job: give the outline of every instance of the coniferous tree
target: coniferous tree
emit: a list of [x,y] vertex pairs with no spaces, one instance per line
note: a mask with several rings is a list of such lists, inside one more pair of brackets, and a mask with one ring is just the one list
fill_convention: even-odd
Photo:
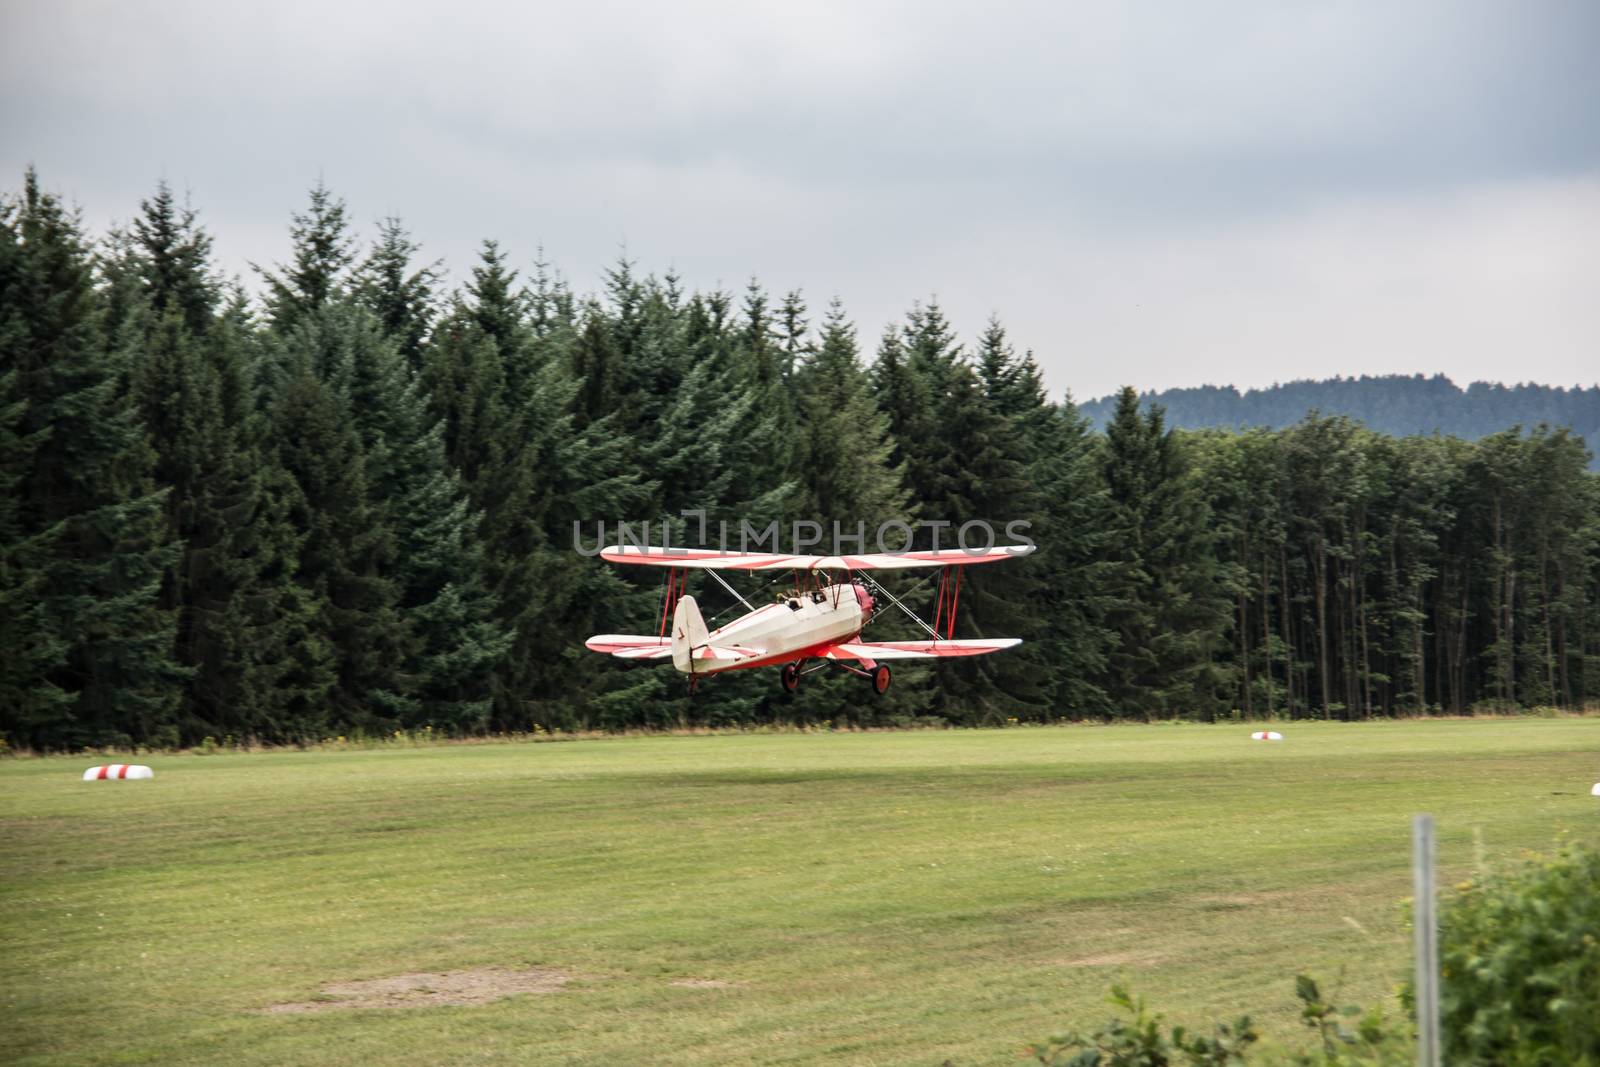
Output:
[[[821,525],[829,553],[837,550],[832,542],[836,526],[841,539],[837,552],[877,551],[877,532],[884,523],[907,519],[909,497],[901,481],[902,470],[891,466],[887,418],[876,405],[869,376],[861,364],[854,326],[847,320],[838,299],[830,303],[814,352],[792,335],[785,340],[786,349],[805,354],[793,374],[801,433],[800,496],[796,514]],[[832,720],[881,718],[873,713],[882,710],[865,702],[861,680],[833,672],[809,678],[796,695],[796,710],[815,718]],[[798,294],[790,294],[787,321],[797,323]],[[887,710],[904,714],[911,710],[897,694]]]
[[[935,446],[945,451],[931,456],[936,494],[921,499],[926,517],[950,522],[949,547],[986,547],[991,532],[999,544],[1014,543],[1006,531],[1014,521],[1034,522],[1044,510],[1038,484],[1029,476],[1033,454],[1024,421],[1043,407],[1042,390],[1024,402],[1026,368],[1016,358],[996,321],[981,341],[978,367],[937,337],[912,337],[910,347],[915,357],[921,346],[932,356],[925,371],[936,384],[935,420],[940,429]],[[1038,578],[1025,558],[1001,567],[959,572],[955,603],[959,636],[1023,638],[1026,649],[1007,664],[992,656],[940,664],[941,698],[954,713],[1001,721],[1007,717],[1040,717],[1050,709],[1052,668],[1031,645],[1045,633],[1045,606],[1036,595]],[[1001,369],[1002,380],[1011,380],[1012,389],[990,394],[980,369],[985,362]],[[939,308],[930,303],[923,330],[941,332]],[[945,365],[941,349],[952,353],[953,361]]]
[[414,267],[414,259],[420,248],[398,217],[387,217],[379,223],[379,239],[356,273],[356,290],[359,301],[377,318],[384,333],[396,347],[410,370],[414,373],[421,371],[423,346],[430,330],[435,311],[435,287],[438,280],[439,262]]
[[[0,376],[0,638],[8,652],[0,662],[0,708],[8,709],[0,722],[0,733],[15,741],[20,730],[33,728],[32,742],[58,743],[48,726],[66,712],[71,696],[47,679],[63,663],[67,645],[44,618],[44,564],[54,549],[61,525],[29,531],[23,522],[22,493],[32,470],[33,452],[47,438],[48,430],[34,430],[30,436],[23,423],[29,402],[19,392],[20,370],[10,365]],[[7,238],[0,245],[0,292],[7,291],[15,265],[16,244]],[[0,313],[0,352],[11,358],[13,337],[7,336],[18,324],[15,318]]]
[[569,545],[573,522],[625,512],[638,478],[627,470],[612,414],[580,427],[579,380],[573,376],[567,354],[549,350],[560,338],[551,333],[538,338],[527,321],[525,296],[514,289],[497,247],[489,243],[466,294],[443,325],[429,362],[429,377],[451,455],[474,503],[484,516],[479,532],[484,547],[487,584],[498,602],[498,626],[515,636],[495,675],[494,723],[502,728],[524,729],[570,717],[569,695],[591,671],[574,673],[547,653],[587,626],[626,588],[614,574],[598,571]]
[[5,204],[0,235],[0,377],[9,379],[13,465],[22,456],[21,495],[12,512],[13,552],[22,545],[32,593],[24,610],[41,623],[46,635],[27,643],[33,660],[51,663],[5,729],[33,746],[125,742],[170,743],[177,741],[175,714],[183,670],[172,660],[173,614],[158,603],[161,579],[179,551],[163,527],[164,492],[151,480],[152,457],[126,386],[125,354],[108,344],[102,332],[100,298],[77,220],[27,172],[21,200]]
[[877,408],[870,380],[860,361],[855,328],[848,322],[838,301],[831,302],[815,354],[802,363],[794,376],[799,408],[806,430],[805,462],[800,476],[804,495],[799,511],[819,521],[839,522],[844,530],[854,530],[857,523],[865,523],[869,539],[864,551],[876,550],[872,540],[880,523],[905,518],[909,497],[901,481],[901,470],[892,465],[888,418]]
[[212,274],[212,238],[199,224],[197,211],[188,205],[178,208],[169,185],[163,179],[152,198],[143,202],[131,228],[132,249],[137,259],[140,288],[153,317],[158,319],[175,312],[191,334],[202,336],[212,328],[221,290]]
[[409,710],[400,666],[406,655],[406,636],[398,608],[399,590],[389,572],[396,550],[393,533],[372,505],[360,438],[335,387],[315,375],[308,359],[300,359],[274,409],[272,431],[281,463],[298,487],[296,526],[305,531],[295,578],[315,602],[318,631],[323,643],[334,651],[338,682],[330,697],[343,721],[364,729],[384,729]]
[[[923,536],[925,547],[959,548],[969,535],[961,530],[967,522],[987,522],[1002,541],[1008,523],[1037,514],[1039,501],[1028,477],[1029,453],[1021,418],[1006,409],[1009,398],[989,395],[979,371],[964,353],[937,302],[913,308],[898,336],[886,335],[874,372],[878,401],[888,417],[917,516],[930,527]],[[998,684],[997,665],[979,660],[937,664],[938,684],[921,699],[947,716],[993,718],[1043,715],[1050,699],[1047,669],[1031,654]],[[962,636],[1038,636],[1042,622],[1039,604],[1030,594],[1023,562],[1004,575],[960,575],[959,617]],[[1003,333],[997,326],[989,340],[1004,349]],[[996,351],[993,360],[1010,361],[1011,353]]]
[[716,373],[713,387],[736,402],[730,410],[741,413],[736,423],[732,423],[722,446],[730,474],[726,499],[718,501],[720,513],[755,519],[782,518],[796,514],[796,421],[787,366],[774,336],[765,293],[753,280],[746,292],[741,323],[719,326],[710,343]]
[[889,416],[891,430],[897,445],[896,461],[905,463],[907,484],[922,518],[950,522],[950,516],[929,512],[929,503],[945,499],[951,490],[943,482],[949,470],[948,428],[942,421],[958,384],[953,379],[971,376],[971,369],[963,365],[962,350],[937,301],[925,306],[914,306],[896,337],[886,336],[880,350],[876,374],[879,403]]
[[1141,416],[1136,393],[1124,388],[1107,433],[1102,469],[1109,495],[1110,542],[1107,621],[1118,637],[1109,661],[1104,686],[1115,710],[1147,718],[1187,715],[1210,717],[1217,709],[1213,655],[1227,624],[1224,605],[1218,585],[1205,505],[1187,465],[1182,443],[1166,427],[1159,407]]
[[[790,372],[798,367],[809,350],[807,308],[801,290],[792,290],[786,293],[778,312],[776,326],[786,365]],[[830,315],[833,307],[831,303]]]
[[1105,694],[1098,684],[1112,637],[1100,621],[1105,608],[1100,590],[1107,568],[1107,495],[1099,473],[1097,446],[1087,420],[1078,413],[1069,395],[1058,405],[1049,403],[1039,369],[1030,352],[1018,359],[997,319],[992,319],[979,341],[977,369],[988,399],[997,412],[1014,423],[1022,441],[1028,480],[1036,492],[1019,500],[1032,508],[1026,513],[1014,512],[1011,517],[1029,522],[1028,535],[1040,548],[1028,565],[1032,572],[1019,596],[1027,598],[1041,623],[1022,655],[1033,658],[1047,678],[1048,706],[1053,712],[1077,715],[1105,710]]
[[280,267],[275,271],[257,267],[268,288],[267,303],[273,327],[280,332],[287,332],[344,294],[349,283],[350,269],[356,258],[355,241],[350,232],[345,204],[319,181],[312,189],[307,211],[293,215],[291,230],[294,253],[291,263]]
[[394,341],[379,332],[382,324],[357,307],[345,313],[351,333],[349,410],[360,437],[373,511],[382,525],[393,532],[395,553],[387,572],[392,577],[405,630],[400,687],[405,696],[394,707],[406,725],[438,725],[454,732],[481,732],[489,723],[493,676],[511,646],[511,635],[496,620],[498,606],[488,590],[483,548],[478,531],[483,516],[473,511],[458,478],[446,461],[442,423],[428,414],[419,379]]
[[265,518],[259,466],[236,316],[218,314],[222,291],[211,278],[210,240],[191,209],[177,213],[164,182],[153,198],[144,201],[129,233],[116,242],[106,265],[110,289],[120,294],[118,337],[130,368],[131,390],[155,456],[153,476],[168,489],[165,511],[167,528],[183,549],[163,580],[160,604],[177,616],[175,656],[192,674],[184,695],[180,732],[185,741],[237,731],[273,718],[248,710],[255,705],[272,705],[274,679],[256,674],[252,663],[270,655],[280,636],[268,618],[245,634],[228,632],[232,598],[274,599],[272,592],[254,587],[262,567],[251,525]]
[[592,305],[583,317],[582,326],[572,346],[572,371],[580,383],[575,405],[578,426],[584,426],[617,411],[621,388],[620,356],[615,348],[609,327],[600,308]]
[[532,281],[527,292],[528,322],[536,337],[542,338],[571,327],[576,319],[576,303],[569,286],[545,259],[542,247],[536,256]]

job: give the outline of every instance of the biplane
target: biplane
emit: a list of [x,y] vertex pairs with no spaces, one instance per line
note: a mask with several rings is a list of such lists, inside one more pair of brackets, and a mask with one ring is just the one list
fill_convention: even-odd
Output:
[[[671,661],[676,670],[688,675],[691,693],[700,677],[735,670],[781,665],[780,681],[785,691],[795,692],[803,675],[834,666],[866,678],[878,695],[888,690],[892,673],[884,661],[985,655],[1021,644],[1018,638],[959,639],[954,636],[963,574],[967,567],[1021,557],[1034,550],[1032,545],[830,556],[627,546],[603,548],[600,557],[615,563],[668,569],[656,636],[606,634],[589,638],[585,647],[628,661]],[[925,621],[871,575],[873,571],[940,567],[933,619]],[[710,630],[694,597],[686,592],[689,571],[705,570],[748,611],[722,627]],[[787,582],[773,602],[755,606],[722,578],[720,572],[787,571]],[[890,604],[905,612],[929,635],[927,640],[863,641],[860,633]]]

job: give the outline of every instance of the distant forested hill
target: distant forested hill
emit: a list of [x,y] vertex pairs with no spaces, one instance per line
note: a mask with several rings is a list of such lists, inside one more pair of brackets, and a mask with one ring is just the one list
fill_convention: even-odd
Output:
[[[1400,436],[1439,433],[1473,440],[1518,425],[1529,429],[1541,423],[1572,428],[1594,450],[1600,442],[1600,387],[1576,388],[1531,384],[1507,385],[1477,381],[1463,389],[1446,376],[1390,375],[1294,381],[1242,392],[1231,386],[1206,386],[1143,393],[1140,401],[1165,406],[1168,425],[1187,429],[1258,426],[1276,428],[1291,426],[1312,411],[1355,418],[1373,430]],[[1082,403],[1080,410],[1102,429],[1115,410],[1115,395]]]

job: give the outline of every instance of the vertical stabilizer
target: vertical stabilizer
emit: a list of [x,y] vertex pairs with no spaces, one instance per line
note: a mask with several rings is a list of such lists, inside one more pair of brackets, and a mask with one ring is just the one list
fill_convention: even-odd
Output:
[[693,596],[685,595],[678,599],[673,618],[671,647],[674,666],[679,672],[692,673],[692,653],[708,644],[708,628]]

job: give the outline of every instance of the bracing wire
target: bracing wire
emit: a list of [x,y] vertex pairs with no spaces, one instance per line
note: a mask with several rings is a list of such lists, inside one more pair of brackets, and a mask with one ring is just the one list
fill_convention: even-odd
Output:
[[[936,640],[944,640],[943,636],[880,583],[865,573],[859,575],[875,593],[880,593],[909,617],[920,627]],[[755,607],[716,571],[708,568],[707,572],[748,611],[755,611]],[[908,597],[931,579],[931,573],[920,579],[905,591],[904,595]],[[713,623],[733,609],[735,605],[730,604],[707,620]],[[780,574],[762,587],[763,591],[785,580],[787,575]]]
[[[936,640],[944,639],[937,631],[903,603],[880,583],[868,576],[863,575],[874,593],[881,593],[904,612]],[[914,589],[928,579],[925,577],[911,588]],[[906,590],[908,595],[912,590]]]
[[746,609],[751,611],[755,610],[751,604],[715,570],[709,570],[708,572],[718,583],[741,603]]
[[[714,570],[707,569],[709,573],[715,578],[750,611],[757,610],[735,590]],[[778,583],[788,579],[788,574],[781,573],[761,587],[763,591]],[[708,625],[734,609],[734,605],[730,604],[708,620]]]

